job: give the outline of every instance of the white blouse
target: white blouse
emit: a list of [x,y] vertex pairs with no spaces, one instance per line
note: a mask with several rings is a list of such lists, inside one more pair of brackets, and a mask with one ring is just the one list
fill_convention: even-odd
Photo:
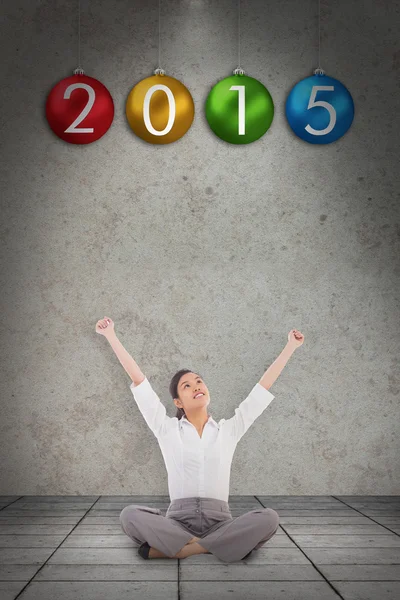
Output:
[[146,377],[141,383],[135,386],[133,382],[130,387],[139,409],[149,427],[157,438],[164,460],[168,475],[168,487],[171,500],[189,497],[207,497],[219,499],[228,502],[231,465],[236,446],[240,439],[276,396],[257,382],[248,396],[235,410],[235,415],[228,419],[221,419],[218,423],[210,416],[204,427],[201,437],[193,424],[185,418],[169,417],[166,413],[166,409]]

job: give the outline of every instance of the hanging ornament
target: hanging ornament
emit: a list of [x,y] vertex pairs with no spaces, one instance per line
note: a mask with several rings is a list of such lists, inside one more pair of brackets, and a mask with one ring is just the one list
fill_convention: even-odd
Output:
[[178,80],[165,74],[164,69],[157,68],[152,76],[144,79],[134,86],[128,96],[126,104],[126,114],[130,127],[137,136],[152,144],[166,144],[177,141],[189,130],[194,118],[194,102],[189,90]]
[[319,33],[318,50],[318,66],[313,75],[297,83],[290,92],[286,102],[286,115],[289,125],[297,136],[307,142],[315,144],[327,144],[335,141],[344,135],[350,127],[354,117],[354,104],[351,95],[345,86],[336,79],[326,76],[324,71],[321,67],[320,56],[321,43],[320,18],[320,0],[318,0],[318,29]]
[[114,105],[111,95],[108,90],[100,81],[86,75],[80,65],[80,0],[78,4],[78,68],[74,70],[74,75],[66,78],[57,83],[48,94],[45,111],[47,120],[54,133],[64,141],[74,144],[88,144],[98,140],[107,132],[114,118]]
[[137,136],[151,144],[166,144],[174,142],[181,138],[189,130],[194,118],[194,102],[189,90],[177,79],[165,75],[165,71],[160,67],[161,61],[161,0],[158,1],[158,68],[154,70],[154,75],[142,80],[132,88],[128,96],[126,104],[126,114],[130,127]]
[[114,105],[112,97],[108,90],[100,81],[84,74],[84,70],[79,68],[74,71],[74,75],[63,79],[54,86],[47,97],[46,106],[46,118],[53,132],[64,141],[74,144],[88,144],[98,140],[107,132],[114,118]]
[[207,98],[205,108],[206,118],[211,129],[220,139],[233,144],[246,144],[256,141],[265,134],[272,122],[274,114],[274,106],[270,93],[260,81],[245,75],[244,71],[240,66],[240,0],[238,0],[238,67],[233,71],[233,75],[225,78],[218,82],[211,90]]
[[323,70],[319,68],[314,70],[314,75],[304,79],[297,83],[290,92],[286,102],[286,116],[290,126],[296,135],[305,141],[315,144],[327,144],[335,141],[344,135],[350,127],[354,117],[354,105],[352,97],[348,90],[340,81],[325,75]]
[[233,71],[234,74],[218,82],[211,90],[207,98],[205,108],[206,118],[210,127],[217,136],[227,142],[234,144],[247,144],[255,141],[264,135],[271,125],[274,114],[274,107],[271,95],[265,86],[258,80],[245,75],[243,69],[238,68]]

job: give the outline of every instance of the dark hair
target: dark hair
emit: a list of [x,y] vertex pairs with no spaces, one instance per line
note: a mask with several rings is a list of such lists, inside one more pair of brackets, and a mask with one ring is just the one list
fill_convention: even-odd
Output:
[[[181,369],[175,373],[171,380],[169,387],[169,391],[173,399],[178,398],[179,394],[178,393],[178,387],[179,381],[182,376],[187,373],[194,373],[202,378],[200,374],[195,371],[188,369]],[[186,415],[184,409],[177,407],[177,411],[175,416],[179,419]]]

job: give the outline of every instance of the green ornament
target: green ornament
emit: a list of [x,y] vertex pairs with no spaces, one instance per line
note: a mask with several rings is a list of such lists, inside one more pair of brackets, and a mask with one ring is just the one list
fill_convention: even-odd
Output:
[[210,127],[217,136],[227,142],[234,144],[247,144],[255,141],[264,135],[271,125],[274,114],[274,107],[272,98],[269,92],[261,82],[244,74],[242,70],[236,69],[233,75],[219,81],[211,90],[207,98],[205,109],[206,117]]

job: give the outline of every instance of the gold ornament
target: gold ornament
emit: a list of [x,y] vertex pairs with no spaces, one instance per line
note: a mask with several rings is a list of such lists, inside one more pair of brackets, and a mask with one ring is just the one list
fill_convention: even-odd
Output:
[[152,144],[166,144],[177,141],[189,130],[194,118],[194,101],[189,91],[178,79],[161,74],[157,74],[142,80],[132,88],[128,96],[126,104],[126,114],[130,127],[137,136]]

